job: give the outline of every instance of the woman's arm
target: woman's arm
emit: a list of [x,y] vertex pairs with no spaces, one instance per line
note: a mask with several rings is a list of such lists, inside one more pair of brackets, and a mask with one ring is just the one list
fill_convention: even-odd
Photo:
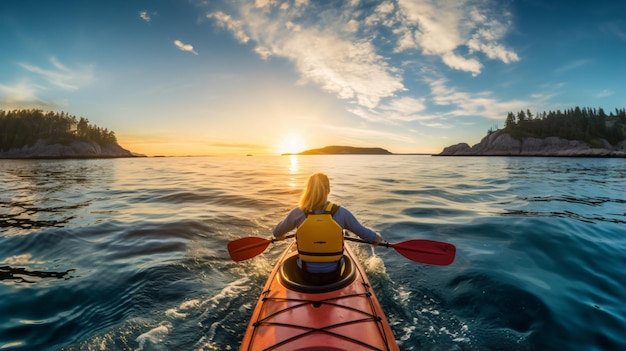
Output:
[[348,230],[354,233],[366,241],[376,244],[380,243],[383,240],[381,236],[373,230],[362,225],[350,211],[343,207],[340,207],[336,214],[335,219],[343,228]]
[[296,207],[297,208],[292,209],[288,215],[274,228],[273,233],[274,236],[279,239],[283,238],[289,232],[294,229],[299,225],[300,225],[306,216],[302,210]]

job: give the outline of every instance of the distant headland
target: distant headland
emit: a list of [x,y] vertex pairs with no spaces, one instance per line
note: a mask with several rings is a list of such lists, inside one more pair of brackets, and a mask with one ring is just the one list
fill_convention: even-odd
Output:
[[33,145],[26,145],[20,148],[13,148],[6,151],[0,151],[0,159],[66,159],[99,158],[116,158],[139,157],[145,157],[145,155],[134,153],[116,144],[106,143],[108,144],[101,144],[91,141],[75,141],[65,145],[60,143],[48,144],[43,140],[39,140]]
[[577,108],[564,111],[538,113],[534,116],[530,111],[521,111],[516,115],[509,113],[506,120],[505,129],[489,130],[487,135],[477,144],[470,147],[467,143],[461,143],[446,147],[443,151],[435,156],[547,156],[570,157],[626,157],[626,109],[617,109],[615,115],[611,112],[608,116],[602,109]]
[[0,111],[0,159],[75,158],[107,158],[144,157],[144,155],[137,154],[125,149],[118,144],[114,132],[89,124],[88,120],[82,117],[78,119],[63,112],[61,113],[49,112],[45,113],[41,110],[32,109],[28,110]]
[[516,139],[506,132],[499,130],[483,138],[481,142],[470,147],[467,143],[461,143],[444,148],[442,152],[433,156],[554,156],[563,157],[567,156],[572,157],[626,157],[626,140],[613,145],[602,139],[597,141],[603,146],[597,146],[593,147],[584,141],[576,140],[569,140],[556,137],[539,138],[527,137],[520,140]]
[[293,154],[286,153],[282,155],[393,155],[390,151],[379,147],[369,148],[346,146],[328,146],[316,149],[312,149],[297,153]]

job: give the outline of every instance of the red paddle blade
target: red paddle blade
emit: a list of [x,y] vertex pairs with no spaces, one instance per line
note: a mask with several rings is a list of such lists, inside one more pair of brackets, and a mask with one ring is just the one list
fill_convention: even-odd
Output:
[[453,245],[448,243],[422,239],[415,239],[393,244],[388,244],[388,246],[394,248],[398,253],[411,260],[417,262],[434,265],[450,265],[454,260],[456,252],[456,247]]
[[233,260],[237,262],[246,260],[254,257],[262,253],[269,245],[272,241],[271,240],[258,237],[247,237],[245,238],[237,239],[232,241],[227,244],[228,251],[230,256]]

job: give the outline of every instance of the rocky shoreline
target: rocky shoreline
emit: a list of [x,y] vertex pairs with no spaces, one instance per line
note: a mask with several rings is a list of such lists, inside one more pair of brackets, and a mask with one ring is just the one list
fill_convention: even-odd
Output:
[[561,139],[557,137],[539,138],[528,137],[519,140],[500,130],[489,135],[482,139],[481,142],[470,147],[467,143],[460,143],[444,148],[442,152],[433,156],[544,156],[567,157],[626,157],[626,139],[614,145],[612,145],[603,139],[599,139],[599,143],[603,144],[601,148],[593,148],[587,143],[582,141]]
[[52,159],[75,158],[115,158],[138,157],[145,157],[145,155],[137,154],[123,148],[116,144],[109,144],[101,145],[97,143],[89,141],[75,141],[67,145],[59,144],[47,144],[41,140],[31,146],[25,146],[21,148],[15,148],[4,152],[0,152],[0,159],[35,159],[48,158]]

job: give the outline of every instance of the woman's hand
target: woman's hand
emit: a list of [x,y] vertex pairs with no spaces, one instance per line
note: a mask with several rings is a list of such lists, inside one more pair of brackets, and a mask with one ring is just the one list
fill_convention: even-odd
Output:
[[380,234],[378,233],[376,233],[377,235],[376,239],[371,243],[372,245],[376,246],[382,242],[384,241],[384,240]]

